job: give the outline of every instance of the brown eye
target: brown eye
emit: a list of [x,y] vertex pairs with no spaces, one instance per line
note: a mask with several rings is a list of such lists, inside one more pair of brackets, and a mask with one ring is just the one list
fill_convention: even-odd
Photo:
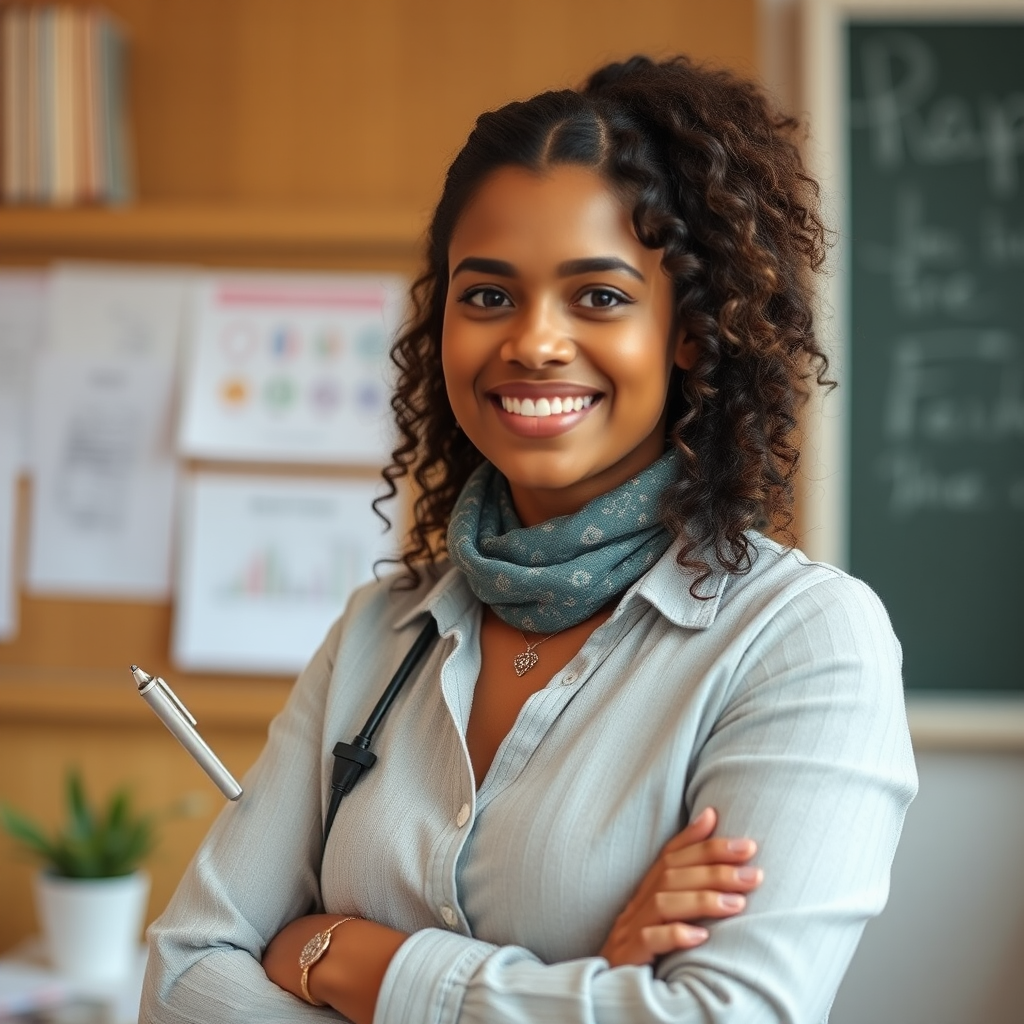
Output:
[[458,300],[474,307],[491,309],[511,306],[511,301],[507,295],[499,289],[484,287],[469,290]]
[[631,302],[626,296],[616,290],[605,288],[592,288],[582,294],[578,302],[580,306],[590,309],[612,309]]

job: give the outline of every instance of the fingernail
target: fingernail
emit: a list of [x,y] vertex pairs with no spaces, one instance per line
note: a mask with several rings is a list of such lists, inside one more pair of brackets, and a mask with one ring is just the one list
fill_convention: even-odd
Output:
[[691,925],[689,929],[690,937],[694,940],[705,941],[709,936],[709,932],[703,928]]
[[742,895],[736,894],[721,894],[718,899],[720,906],[726,909],[741,909],[745,906],[746,900]]
[[754,845],[752,840],[748,839],[733,839],[728,841],[727,848],[730,852],[735,852],[742,853],[752,849]]
[[737,869],[737,878],[744,882],[753,882],[758,880],[761,876],[761,869],[753,867],[742,867]]

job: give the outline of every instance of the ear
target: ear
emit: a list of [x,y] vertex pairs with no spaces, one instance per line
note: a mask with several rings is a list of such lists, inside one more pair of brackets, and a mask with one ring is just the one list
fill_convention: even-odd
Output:
[[684,330],[680,330],[678,337],[675,343],[673,357],[674,364],[679,368],[685,371],[691,370],[697,359],[699,352],[696,340],[689,338]]

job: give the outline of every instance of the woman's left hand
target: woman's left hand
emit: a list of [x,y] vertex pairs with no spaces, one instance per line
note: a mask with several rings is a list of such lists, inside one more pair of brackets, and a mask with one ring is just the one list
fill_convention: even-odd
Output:
[[[357,1024],[371,1024],[381,984],[391,959],[408,935],[369,921],[353,917],[334,929],[327,952],[309,971],[308,988],[313,999],[331,1006]],[[304,998],[301,991],[301,972],[298,963],[301,950],[312,937],[344,916],[334,914],[316,914],[299,918],[285,925],[264,950],[262,965],[269,980],[300,998]]]
[[652,964],[661,955],[698,946],[709,937],[708,929],[693,924],[694,921],[727,918],[742,912],[746,905],[746,896],[760,885],[763,877],[761,870],[747,865],[758,849],[752,840],[743,838],[710,838],[717,821],[716,811],[709,808],[667,843],[615,923],[600,953],[612,966]]

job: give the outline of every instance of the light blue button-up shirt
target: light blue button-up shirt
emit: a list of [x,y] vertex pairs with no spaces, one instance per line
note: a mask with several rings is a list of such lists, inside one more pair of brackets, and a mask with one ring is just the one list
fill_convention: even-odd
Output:
[[[885,905],[891,861],[916,781],[900,683],[900,652],[882,604],[866,585],[757,535],[755,566],[745,575],[714,574],[696,599],[670,551],[635,585],[567,665],[537,664],[550,680],[527,700],[483,780],[476,781],[464,739],[480,664],[481,608],[460,572],[449,568],[435,585],[393,592],[386,581],[361,589],[298,681],[246,783],[243,800],[224,809],[164,915],[152,927],[142,1021],[267,1023],[338,1015],[308,1006],[267,981],[258,962],[263,949],[283,924],[322,903],[328,912],[361,915],[411,934],[386,970],[374,1024],[588,1024],[822,1022],[867,920]],[[667,840],[707,805],[719,810],[719,834],[755,837],[766,879],[737,918],[710,923],[711,938],[698,948],[662,958],[655,967],[611,967],[597,955],[616,917]],[[329,790],[333,743],[355,736],[428,614],[435,617],[442,635],[376,735],[378,762],[341,805],[318,880],[321,824]]]

